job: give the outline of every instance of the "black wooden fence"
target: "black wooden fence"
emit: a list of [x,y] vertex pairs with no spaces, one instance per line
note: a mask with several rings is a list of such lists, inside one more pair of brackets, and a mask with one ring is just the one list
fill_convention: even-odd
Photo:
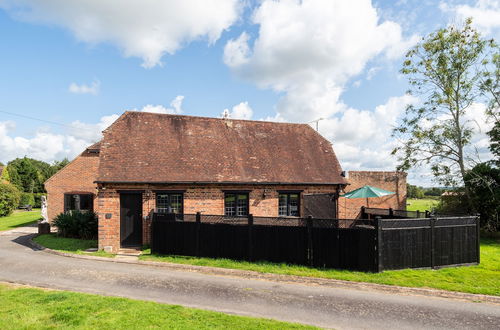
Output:
[[479,262],[479,250],[478,217],[406,219],[382,219],[378,216],[376,220],[354,219],[273,218],[252,216],[231,218],[222,216],[198,215],[174,215],[154,214],[151,231],[151,248],[153,253],[257,261],[257,260],[332,268],[365,271],[381,271],[387,269],[418,268],[477,263]]

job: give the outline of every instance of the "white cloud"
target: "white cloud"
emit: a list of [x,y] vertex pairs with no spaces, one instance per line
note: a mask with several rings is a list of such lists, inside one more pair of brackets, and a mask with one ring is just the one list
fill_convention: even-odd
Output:
[[497,0],[479,0],[473,5],[464,4],[452,6],[442,1],[439,6],[443,12],[452,13],[458,20],[462,21],[469,17],[473,17],[473,23],[475,27],[485,34],[492,34],[498,37],[500,32],[500,2]]
[[277,111],[281,117],[291,121],[305,122],[322,117],[329,117],[342,109],[339,98],[348,79],[362,72],[368,61],[379,55],[385,54],[388,58],[393,58],[402,54],[415,39],[404,40],[399,24],[389,21],[381,22],[376,10],[369,1],[359,0],[350,1],[310,0],[286,0],[278,1],[264,0],[253,14],[253,22],[259,25],[259,33],[252,46],[249,36],[245,31],[237,38],[227,42],[224,52],[224,62],[239,76],[254,83],[262,88],[269,88],[285,94],[277,105]]
[[97,95],[99,92],[100,87],[100,83],[99,81],[95,81],[90,84],[91,85],[84,84],[80,84],[80,85],[74,82],[69,85],[68,89],[71,93],[80,94],[88,94]]
[[33,158],[49,162],[66,157],[71,159],[82,152],[88,146],[98,141],[102,138],[101,132],[117,119],[118,115],[114,114],[107,116],[103,116],[98,123],[94,124],[84,123],[80,121],[75,121],[70,124],[66,134],[57,134],[41,128],[36,131],[33,137],[28,138],[17,136],[13,136],[16,126],[14,122],[10,121],[0,122],[0,161],[5,163],[15,158],[27,156]]
[[185,45],[195,40],[206,39],[210,45],[218,40],[222,32],[230,27],[238,18],[242,9],[241,0],[151,0],[147,1],[127,0],[84,0],[78,1],[56,0],[2,0],[0,4],[0,8],[7,10],[11,15],[20,20],[29,22],[56,25],[69,29],[78,40],[91,44],[95,44],[105,42],[113,44],[122,49],[125,56],[140,57],[143,61],[143,66],[149,68],[161,64],[161,58],[166,54],[173,54]]
[[389,154],[395,145],[395,140],[391,137],[392,129],[396,124],[398,117],[402,114],[407,105],[415,103],[418,101],[415,97],[408,95],[389,98],[385,104],[377,106],[374,110],[358,110],[345,106],[340,113],[333,117],[319,122],[319,132],[332,142],[336,153],[339,158],[344,169],[349,170],[357,170],[361,169],[368,170],[393,170],[396,165],[396,159]]
[[182,113],[182,103],[184,99],[184,96],[180,95],[178,95],[172,100],[170,104],[171,108],[164,107],[163,105],[153,105],[149,104],[140,109],[134,108],[136,109],[132,109],[129,111],[138,111],[155,113],[166,114],[178,114]]
[[248,120],[252,118],[253,112],[252,108],[248,105],[248,102],[242,102],[232,107],[232,110],[226,109],[223,112],[223,117],[225,113],[226,114],[227,114],[229,118],[238,119],[244,119]]

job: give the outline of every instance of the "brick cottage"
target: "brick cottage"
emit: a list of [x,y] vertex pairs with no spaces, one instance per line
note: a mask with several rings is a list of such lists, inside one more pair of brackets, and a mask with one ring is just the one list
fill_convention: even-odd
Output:
[[[353,211],[338,206],[338,196],[348,183],[332,148],[331,143],[306,124],[276,123],[272,122],[210,118],[137,112],[126,112],[103,132],[103,139],[88,148],[74,160],[45,183],[48,197],[48,215],[51,220],[59,213],[76,209],[97,211],[99,220],[99,249],[114,252],[125,246],[136,246],[149,243],[152,212],[197,213],[232,216],[244,216],[297,217],[314,214],[314,208],[308,206],[309,196],[327,196],[329,217],[337,217],[341,214],[355,215]],[[404,192],[400,191],[402,198],[386,201],[385,205],[396,208],[401,207],[401,200],[406,198],[406,186]],[[393,188],[387,182],[383,188]]]

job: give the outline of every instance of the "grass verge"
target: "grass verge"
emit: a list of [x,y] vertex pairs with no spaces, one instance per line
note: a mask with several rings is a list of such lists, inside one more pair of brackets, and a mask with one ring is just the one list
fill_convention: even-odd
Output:
[[30,288],[16,288],[0,284],[0,329],[33,329],[60,328],[83,329],[124,329],[160,328],[191,329],[211,329],[215,328],[246,329],[313,329],[313,327],[271,320],[229,315],[221,313],[150,302],[127,299],[61,291],[53,291]]
[[26,211],[18,210],[14,211],[14,213],[9,216],[5,217],[0,217],[0,231],[4,231],[27,225],[32,223],[42,218],[41,217],[40,209],[35,209],[32,211]]
[[41,235],[34,238],[33,241],[45,247],[62,252],[89,255],[105,257],[113,257],[116,255],[102,251],[92,252],[85,252],[85,250],[92,248],[97,248],[98,244],[96,240],[85,240],[72,238],[68,238],[60,237],[54,234],[48,234],[44,235]]
[[423,212],[427,210],[430,211],[434,208],[439,204],[439,200],[435,199],[407,199],[407,210],[410,211],[418,211],[416,210]]
[[265,273],[270,273],[335,279],[351,281],[403,286],[441,289],[453,291],[500,296],[500,239],[483,239],[481,245],[481,264],[476,266],[446,268],[435,270],[414,270],[410,269],[393,271],[386,271],[379,273],[370,273],[341,270],[311,268],[304,266],[272,263],[266,262],[250,262],[225,259],[197,258],[195,257],[151,255],[149,249],[143,251],[143,255],[138,258],[144,260],[166,262],[204,266],[249,270]]

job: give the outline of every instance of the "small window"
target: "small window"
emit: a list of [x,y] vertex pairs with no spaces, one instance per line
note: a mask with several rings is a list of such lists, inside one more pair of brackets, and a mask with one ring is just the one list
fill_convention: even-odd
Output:
[[249,200],[248,193],[231,193],[227,192],[229,193],[225,193],[225,216],[247,216],[249,207]]
[[156,204],[157,212],[162,213],[168,213],[183,214],[183,193],[156,193],[157,200],[156,198]]
[[64,194],[64,211],[66,212],[74,210],[93,211],[93,194]]
[[299,209],[300,202],[299,204],[300,198],[300,193],[280,193],[279,196],[279,216],[300,216],[300,207]]

